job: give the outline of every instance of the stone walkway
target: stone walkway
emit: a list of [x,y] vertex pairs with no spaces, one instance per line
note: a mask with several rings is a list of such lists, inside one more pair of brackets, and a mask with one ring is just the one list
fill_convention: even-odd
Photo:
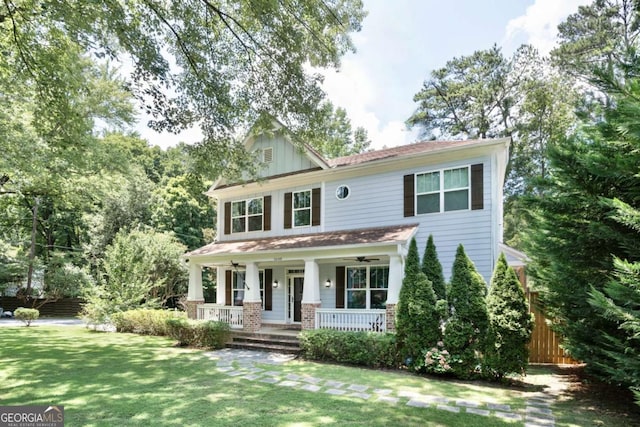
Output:
[[301,376],[293,373],[264,369],[255,365],[281,365],[291,360],[296,356],[274,353],[244,350],[225,349],[206,353],[211,358],[216,361],[216,370],[230,376],[247,380],[273,384],[283,387],[288,387],[315,393],[324,393],[337,396],[345,396],[375,402],[381,402],[393,405],[402,405],[443,410],[456,413],[464,412],[486,417],[493,416],[512,421],[523,421],[526,427],[555,427],[555,419],[551,408],[554,398],[544,393],[534,393],[527,399],[525,411],[515,410],[508,405],[474,401],[422,394],[410,391],[376,388],[365,385],[331,380],[309,376]]

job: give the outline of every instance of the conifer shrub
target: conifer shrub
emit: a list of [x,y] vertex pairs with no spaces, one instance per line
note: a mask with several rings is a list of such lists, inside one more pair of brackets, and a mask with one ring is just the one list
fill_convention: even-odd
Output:
[[443,273],[443,269],[438,257],[436,247],[433,239],[433,235],[430,235],[426,245],[423,257],[421,269],[422,271],[432,283],[432,287],[436,296],[436,300],[446,300],[446,285]]
[[421,271],[416,241],[412,239],[409,249],[405,266],[405,275],[399,297],[396,319],[396,327],[399,353],[403,362],[408,366],[419,369],[422,365],[419,363],[425,350],[434,346],[441,339],[440,318],[436,306],[436,296],[429,280],[425,274]]
[[489,321],[485,300],[486,292],[486,284],[472,262],[467,256],[462,245],[459,245],[456,254],[452,270],[452,275],[448,293],[449,317],[445,329],[444,346],[455,361],[451,366],[451,372],[461,378],[470,378],[478,376],[481,372],[482,356],[486,343],[486,337]]
[[513,269],[508,266],[505,256],[501,254],[496,265],[492,278],[490,290],[487,299],[487,309],[489,316],[490,326],[488,331],[487,342],[484,358],[484,367],[485,375],[491,379],[500,379],[510,373],[525,374],[529,354],[527,346],[532,332],[533,326],[532,314],[530,313],[523,289]]

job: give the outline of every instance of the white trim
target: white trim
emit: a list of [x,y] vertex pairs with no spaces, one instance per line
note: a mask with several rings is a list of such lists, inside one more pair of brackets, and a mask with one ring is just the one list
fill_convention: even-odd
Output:
[[[445,168],[435,169],[422,172],[416,172],[414,175],[414,208],[415,216],[441,214],[450,212],[467,211],[471,211],[471,164]],[[445,210],[445,194],[447,193],[465,190],[467,191],[467,208],[465,209]],[[450,171],[459,170],[461,169],[467,169],[467,186],[448,189],[445,189],[445,172]],[[418,193],[418,183],[417,181],[418,175],[424,175],[433,174],[438,172],[439,180],[439,188],[437,191],[433,191],[422,193]],[[429,195],[432,194],[439,194],[439,211],[435,212],[418,213],[418,197],[422,195]]]
[[[229,220],[230,222],[230,235],[237,234],[260,232],[264,232],[264,196],[259,196],[242,199],[230,200],[231,205],[230,212],[230,216]],[[262,219],[261,222],[261,228],[258,230],[249,230],[249,217],[257,217],[257,214],[249,215],[249,202],[257,199],[261,199],[261,207],[262,211],[260,215]],[[234,203],[240,203],[245,201],[245,214],[241,216],[234,217],[233,212],[233,207]],[[233,231],[233,222],[234,218],[240,218],[244,217],[245,227],[245,231]],[[223,214],[224,216],[224,209]]]

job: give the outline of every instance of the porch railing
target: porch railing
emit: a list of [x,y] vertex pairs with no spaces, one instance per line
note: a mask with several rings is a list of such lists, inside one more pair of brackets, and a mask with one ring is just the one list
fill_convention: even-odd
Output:
[[330,329],[342,331],[361,331],[386,332],[386,311],[382,309],[363,310],[361,309],[316,309],[315,318],[315,325],[316,329]]
[[226,306],[215,304],[201,304],[197,306],[197,318],[203,320],[211,320],[223,322],[229,324],[231,328],[240,329],[243,327],[243,307]]

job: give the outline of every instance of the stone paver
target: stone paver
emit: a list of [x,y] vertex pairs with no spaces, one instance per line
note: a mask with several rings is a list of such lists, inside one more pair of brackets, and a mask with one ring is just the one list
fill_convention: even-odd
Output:
[[435,408],[455,413],[463,412],[485,417],[492,416],[511,421],[524,421],[525,427],[555,427],[555,418],[551,407],[554,402],[554,397],[544,394],[531,395],[526,401],[525,410],[513,410],[510,405],[494,403],[486,403],[461,399],[453,399],[442,396],[425,395],[413,390],[399,390],[376,388],[360,384],[352,384],[338,381],[271,370],[265,370],[256,366],[256,364],[269,364],[274,365],[283,364],[295,358],[291,355],[247,350],[225,349],[206,353],[212,359],[216,361],[216,370],[232,377],[239,377],[246,380],[274,384],[284,387],[291,387],[310,392],[323,392],[330,395],[345,396],[367,400],[375,396],[375,401],[391,404],[399,404],[401,400],[408,406],[423,408]]

